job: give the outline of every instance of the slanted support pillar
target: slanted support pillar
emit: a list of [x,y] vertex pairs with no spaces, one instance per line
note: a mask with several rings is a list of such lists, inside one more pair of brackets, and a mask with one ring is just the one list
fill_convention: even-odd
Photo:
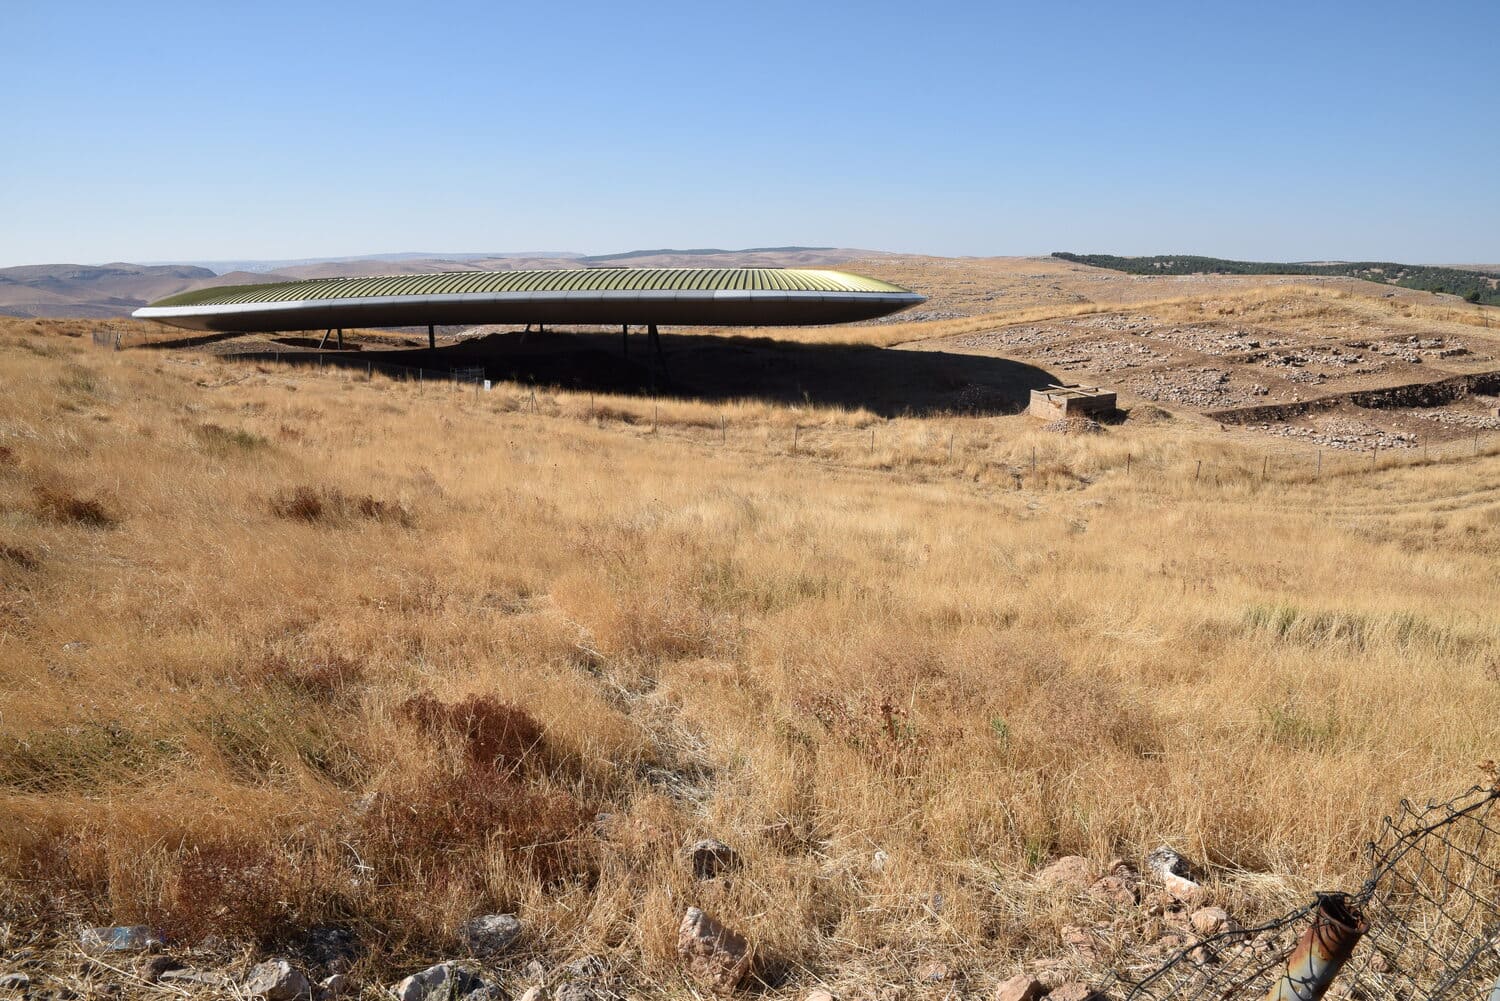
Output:
[[435,349],[435,330],[433,324],[428,324],[428,333],[429,349]]
[[343,332],[342,328],[338,328],[337,333],[337,346],[339,350],[344,350]]
[[648,325],[648,339],[652,349],[654,349],[653,354],[651,371],[653,391],[655,387],[656,367],[660,366],[664,382],[670,382],[666,366],[657,325],[653,323]]
[[622,325],[622,357],[628,358],[628,324],[626,325]]
[[329,337],[333,332],[332,328],[326,330],[318,345],[318,349],[322,350],[326,343]]

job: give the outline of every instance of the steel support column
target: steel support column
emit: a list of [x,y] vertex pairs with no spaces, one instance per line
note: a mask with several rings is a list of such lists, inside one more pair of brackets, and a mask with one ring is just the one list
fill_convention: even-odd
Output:
[[653,390],[655,387],[657,366],[660,366],[664,383],[670,384],[670,377],[666,366],[657,325],[653,323],[648,326],[648,339],[653,351],[651,370],[652,384]]
[[428,324],[428,335],[429,349],[435,349],[435,332],[433,324]]

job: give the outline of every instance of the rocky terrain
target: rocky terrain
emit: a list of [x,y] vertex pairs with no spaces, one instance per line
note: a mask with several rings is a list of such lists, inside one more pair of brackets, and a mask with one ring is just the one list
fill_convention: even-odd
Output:
[[[657,992],[603,955],[587,954],[550,966],[532,946],[533,932],[517,914],[483,914],[461,922],[451,933],[460,950],[392,980],[367,961],[367,946],[354,928],[325,926],[299,930],[272,949],[218,939],[197,943],[179,942],[147,925],[84,927],[68,940],[25,939],[14,929],[0,929],[0,995],[50,1001],[95,997],[227,997],[288,1001],[333,1001],[338,998],[392,998],[402,1001],[619,1001]],[[838,977],[805,992],[805,1001],[835,1001],[911,995],[1015,1001],[1104,1001],[1122,977],[1137,977],[1179,952],[1207,955],[1244,950],[1267,956],[1288,947],[1286,935],[1245,933],[1230,912],[1212,901],[1223,892],[1201,882],[1199,870],[1175,850],[1162,845],[1136,864],[1117,858],[1100,868],[1083,856],[1063,856],[1038,870],[1030,889],[1077,913],[1079,924],[1062,924],[1050,957],[1033,960],[1011,977],[932,960],[909,971],[909,983],[878,986]],[[676,964],[686,985],[711,994],[782,988],[792,972],[745,935],[695,906],[684,909],[675,933]],[[680,864],[696,881],[733,881],[743,871],[739,853],[721,841],[704,838],[680,852]],[[945,906],[940,892],[928,904],[938,914]],[[878,852],[868,863],[877,870],[889,862]]]

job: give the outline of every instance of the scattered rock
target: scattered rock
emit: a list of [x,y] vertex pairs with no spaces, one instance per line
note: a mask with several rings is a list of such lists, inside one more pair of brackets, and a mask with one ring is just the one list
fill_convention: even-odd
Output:
[[12,972],[0,976],[0,990],[22,992],[28,991],[31,985],[31,978],[25,972]]
[[304,954],[308,960],[325,969],[329,974],[346,973],[350,970],[363,951],[354,932],[348,928],[322,926],[309,929],[297,945],[298,954]]
[[1046,990],[1038,980],[1025,974],[1019,974],[997,985],[992,1001],[1039,1001]]
[[1101,878],[1090,886],[1089,892],[1096,897],[1118,907],[1131,907],[1137,904],[1137,884],[1120,876],[1110,875]]
[[721,989],[731,989],[739,985],[749,972],[751,957],[749,945],[744,937],[726,927],[696,907],[688,907],[678,929],[677,951],[691,974]]
[[519,1001],[541,1001],[545,996],[546,990],[543,986],[537,985],[529,988],[520,996]]
[[340,973],[329,976],[318,984],[319,998],[335,998],[351,992],[353,987],[352,983],[347,975]]
[[1216,907],[1205,907],[1193,912],[1190,917],[1190,923],[1194,932],[1200,936],[1205,937],[1211,936],[1231,929],[1231,918],[1224,909]]
[[222,986],[226,979],[220,974],[188,968],[176,968],[164,971],[159,975],[158,982],[167,983],[190,984],[204,986]]
[[439,963],[404,979],[394,988],[398,1001],[447,1001],[451,998],[467,996],[485,985],[472,974],[449,963]]
[[512,914],[497,914],[477,917],[465,923],[459,930],[459,936],[473,955],[488,958],[500,955],[512,946],[522,934],[522,923]]
[[946,964],[936,961],[932,961],[923,965],[917,972],[917,980],[924,983],[939,983],[952,978],[952,971]]
[[533,959],[526,964],[522,971],[522,978],[539,985],[545,985],[547,977],[545,967],[537,960]]
[[153,950],[162,947],[161,939],[148,926],[113,926],[86,928],[80,934],[80,944],[85,951],[95,955],[112,952],[125,952]]
[[153,955],[147,957],[137,965],[137,973],[148,983],[156,984],[168,972],[184,968],[185,964],[173,957],[165,955]]
[[828,990],[821,988],[816,988],[808,993],[805,1001],[835,1001],[835,996]]
[[738,853],[724,843],[714,839],[703,839],[692,845],[688,850],[694,878],[700,880],[707,880],[738,867],[740,860]]
[[1103,996],[1085,984],[1075,981],[1071,981],[1062,984],[1051,992],[1048,996],[1049,1001],[1106,1001]]
[[1075,950],[1086,959],[1092,960],[1098,957],[1099,942],[1095,934],[1089,929],[1076,926],[1064,925],[1061,929],[1061,940],[1064,945]]
[[1055,959],[1037,961],[1033,967],[1033,973],[1036,979],[1043,985],[1044,989],[1053,990],[1062,985],[1067,979],[1069,965],[1066,961]]
[[284,959],[271,959],[252,967],[244,984],[245,993],[265,998],[268,1001],[293,1001],[312,997],[311,985],[306,976]]
[[889,854],[883,850],[876,850],[873,854],[870,867],[873,872],[879,873],[884,871],[888,864],[889,860]]
[[1187,947],[1191,940],[1185,935],[1172,933],[1164,935],[1153,944],[1152,948],[1159,956],[1177,952]]
[[1184,857],[1169,847],[1161,846],[1146,856],[1146,867],[1161,880],[1165,888],[1176,900],[1191,904],[1200,901],[1204,892],[1203,888],[1193,877],[1191,866]]
[[1058,859],[1040,871],[1036,878],[1039,884],[1050,887],[1081,890],[1089,887],[1094,880],[1093,868],[1088,859],[1080,856],[1067,856]]
[[583,980],[596,980],[604,977],[608,970],[607,962],[601,957],[594,955],[586,955],[570,962],[563,967],[564,974],[571,978]]

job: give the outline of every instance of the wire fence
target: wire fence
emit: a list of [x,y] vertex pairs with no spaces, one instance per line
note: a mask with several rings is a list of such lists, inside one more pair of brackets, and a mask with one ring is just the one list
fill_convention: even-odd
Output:
[[1397,816],[1385,820],[1379,837],[1369,847],[1369,875],[1362,887],[1352,894],[1322,894],[1303,906],[1257,927],[1223,932],[1182,950],[1138,980],[1123,971],[1108,992],[1127,1001],[1226,1001],[1257,998],[1309,1001],[1319,997],[1374,1001],[1500,998],[1500,819],[1494,812],[1500,789],[1478,786],[1447,802],[1417,807],[1404,801]]

